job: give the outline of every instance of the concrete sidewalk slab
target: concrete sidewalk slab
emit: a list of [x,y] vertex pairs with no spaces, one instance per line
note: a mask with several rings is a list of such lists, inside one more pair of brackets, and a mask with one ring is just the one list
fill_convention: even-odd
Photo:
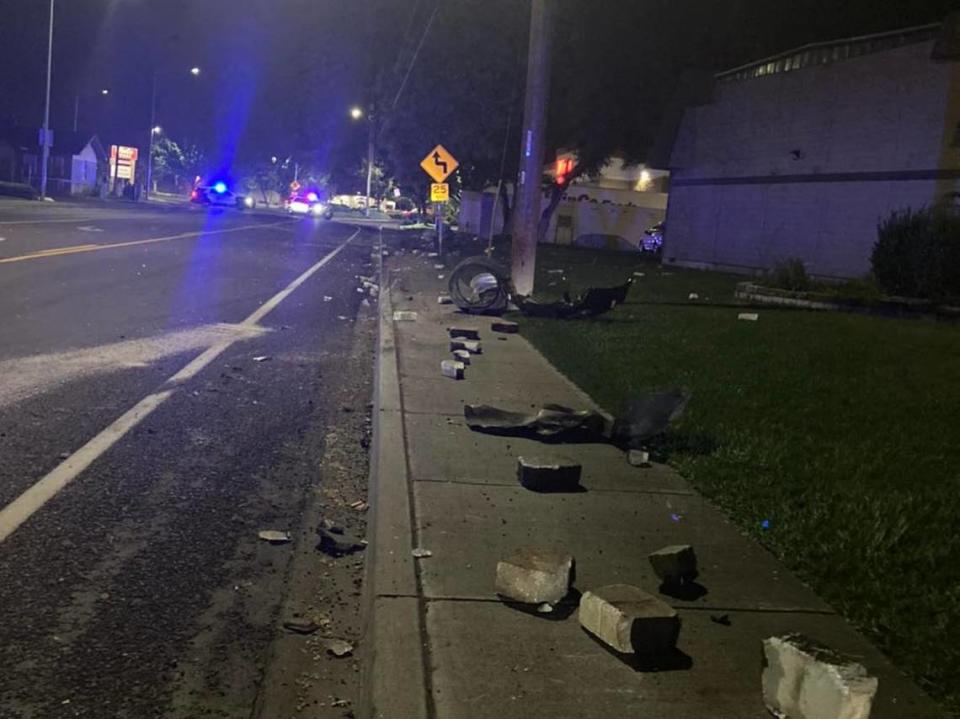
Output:
[[759,690],[761,667],[761,642],[766,637],[800,630],[860,659],[877,672],[880,688],[871,719],[934,719],[941,716],[922,693],[886,663],[882,656],[836,616],[783,613],[729,612],[731,627],[711,622],[710,612],[679,609],[682,624],[677,655],[659,671],[636,667],[610,651],[580,628],[575,615],[559,621],[528,614],[491,602],[430,601],[427,610],[427,630],[432,639],[433,693],[437,716],[446,719],[528,719],[532,717],[649,717],[653,719],[770,719]]
[[[494,599],[493,584],[496,562],[522,545],[546,545],[571,553],[576,559],[575,588],[582,591],[599,586],[622,583],[636,585],[677,606],[693,605],[731,609],[831,611],[830,607],[781,567],[771,555],[743,536],[700,496],[588,492],[580,494],[535,494],[524,489],[418,481],[415,485],[415,522],[421,545],[432,550],[434,556],[419,566],[423,594],[429,598],[459,598]],[[659,582],[648,560],[649,553],[669,544],[690,543],[695,547],[701,567],[697,583],[707,591],[701,597],[695,585],[689,601],[658,595]]]
[[[462,418],[465,401],[527,411],[550,401],[597,410],[590,398],[552,367],[520,334],[505,342],[494,339],[487,318],[465,318],[449,306],[436,304],[436,294],[447,291],[432,258],[406,256],[388,261],[404,269],[384,279],[381,338],[376,444],[377,475],[371,574],[374,661],[369,673],[373,710],[360,716],[518,719],[643,716],[658,719],[759,719],[770,716],[761,703],[761,641],[771,635],[800,632],[858,658],[881,682],[873,719],[932,719],[943,716],[934,703],[765,550],[745,536],[669,467],[631,468],[620,450],[605,444],[552,444],[471,432]],[[681,614],[680,652],[658,668],[627,663],[581,629],[575,614],[576,591],[549,616],[523,612],[498,601],[494,594],[496,562],[526,544],[554,546],[576,557],[574,590],[616,583],[635,584],[668,602]],[[522,454],[570,459],[583,465],[583,493],[536,494],[518,486],[515,459]],[[701,567],[694,591],[680,598],[662,595],[647,554],[668,544],[693,544]],[[461,382],[439,377],[439,361],[449,357],[448,325],[480,328],[484,349]],[[393,308],[418,311],[417,322],[392,323]],[[433,555],[413,562],[406,555],[414,546],[429,549]],[[728,615],[730,626],[712,621],[711,616]]]
[[679,475],[662,465],[654,465],[649,468],[638,468],[629,465],[624,452],[609,444],[552,444],[524,438],[507,438],[475,432],[469,429],[462,418],[432,415],[407,415],[405,422],[412,478],[418,480],[451,481],[517,487],[517,456],[562,459],[574,456],[583,465],[582,486],[589,491],[693,493],[692,489]]

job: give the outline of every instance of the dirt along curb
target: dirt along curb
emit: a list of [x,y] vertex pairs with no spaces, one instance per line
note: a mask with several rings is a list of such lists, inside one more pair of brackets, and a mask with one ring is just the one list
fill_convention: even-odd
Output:
[[357,717],[401,717],[416,719],[428,717],[427,702],[425,635],[422,603],[412,553],[414,545],[410,485],[400,390],[398,361],[393,323],[393,309],[387,277],[383,272],[382,240],[380,246],[380,295],[369,487],[368,493],[371,510],[363,608],[363,627],[366,647],[362,669],[364,691],[357,709]]

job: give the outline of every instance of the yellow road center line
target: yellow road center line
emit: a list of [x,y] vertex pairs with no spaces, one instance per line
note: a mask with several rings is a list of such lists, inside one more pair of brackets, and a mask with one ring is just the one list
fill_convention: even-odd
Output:
[[90,244],[48,249],[28,254],[0,259],[0,264],[5,264],[49,257],[81,253],[166,242],[183,239],[271,227],[291,222],[289,219],[278,222],[256,224],[216,230],[207,230],[133,241],[107,244]]

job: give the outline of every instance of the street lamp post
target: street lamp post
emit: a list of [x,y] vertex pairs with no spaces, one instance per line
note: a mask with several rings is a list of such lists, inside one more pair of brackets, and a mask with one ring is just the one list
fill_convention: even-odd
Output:
[[50,150],[50,110],[52,67],[53,34],[54,20],[54,6],[55,0],[50,0],[47,69],[45,106],[41,154],[41,186],[40,190],[41,198],[47,198],[48,169]]
[[[365,210],[365,216],[370,217],[370,201],[372,189],[373,169],[375,158],[375,142],[376,138],[375,133],[374,118],[372,110],[366,113],[368,124],[367,172],[366,183]],[[351,117],[355,120],[361,119],[365,113],[360,107],[353,107],[350,111]]]
[[[156,122],[156,109],[158,74],[156,68],[153,73],[151,97],[150,120],[146,170],[146,186],[144,189],[144,199],[149,200],[152,184],[154,135],[159,133],[160,129]],[[193,66],[189,71],[192,76],[196,77],[200,75],[201,71],[199,67]]]

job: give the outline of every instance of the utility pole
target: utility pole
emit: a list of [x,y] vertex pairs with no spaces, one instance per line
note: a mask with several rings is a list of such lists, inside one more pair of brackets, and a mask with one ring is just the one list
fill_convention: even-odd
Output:
[[152,179],[153,163],[153,151],[154,135],[156,124],[157,71],[155,69],[153,74],[151,99],[150,122],[147,153],[146,176],[146,185],[144,189],[144,200],[149,200]]
[[41,198],[47,198],[48,169],[51,143],[49,123],[50,119],[50,111],[52,68],[53,32],[54,22],[54,0],[50,0],[47,68],[46,89],[45,110],[42,136],[41,165],[41,185],[40,192]]
[[370,218],[370,201],[372,189],[373,169],[375,158],[375,137],[374,112],[372,104],[369,109],[367,117],[368,123],[368,138],[367,161],[366,195],[365,204],[365,216]]
[[528,296],[533,293],[538,231],[541,210],[545,123],[549,95],[550,73],[550,5],[553,0],[532,0],[531,20],[523,130],[521,136],[520,174],[513,230],[512,261],[512,281],[515,291],[520,295]]
[[78,92],[75,96],[74,118],[73,125],[73,131],[78,133],[79,108],[80,102],[80,96]]

